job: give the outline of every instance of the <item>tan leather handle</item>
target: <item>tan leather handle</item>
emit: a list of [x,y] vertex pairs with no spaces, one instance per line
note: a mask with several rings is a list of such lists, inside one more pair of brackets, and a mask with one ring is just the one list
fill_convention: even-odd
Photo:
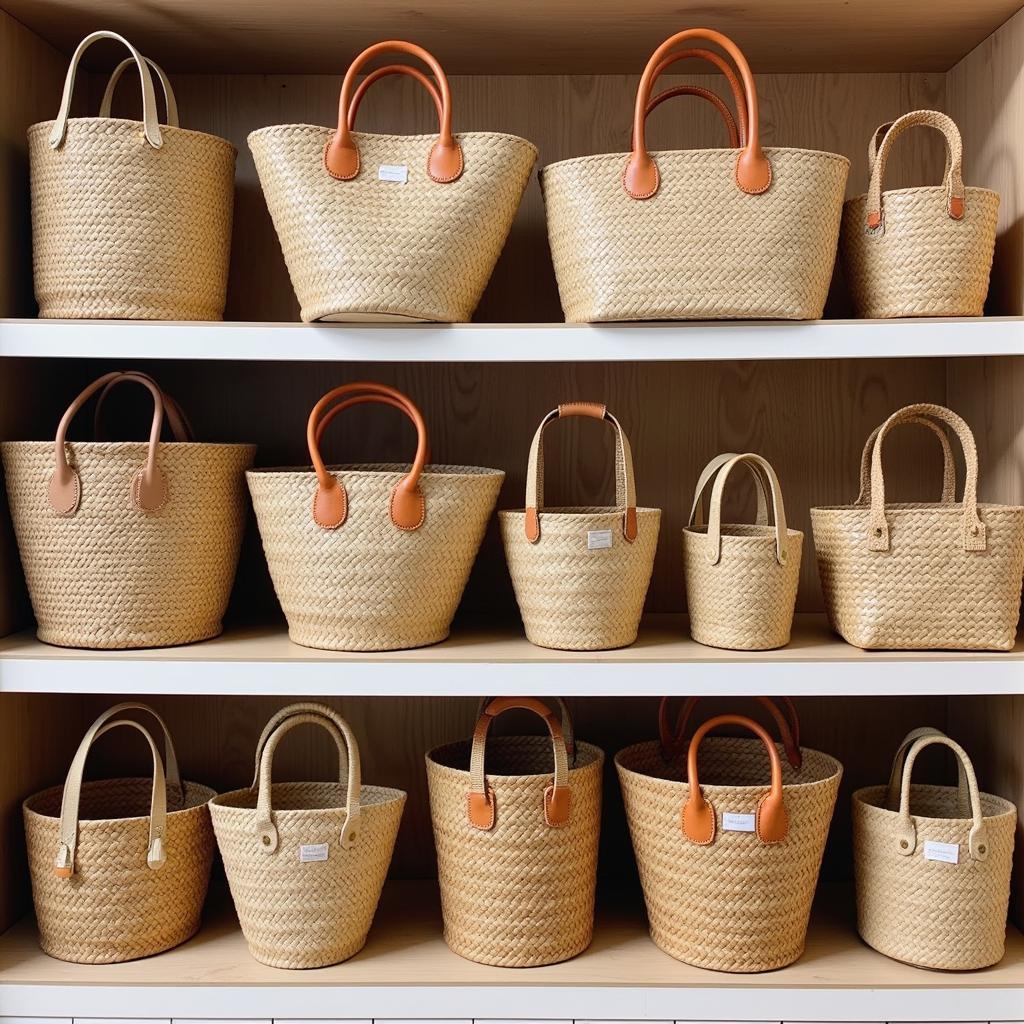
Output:
[[151,427],[146,464],[135,473],[131,485],[130,502],[141,511],[152,514],[163,507],[169,497],[166,482],[157,465],[157,453],[163,419],[163,397],[159,388],[147,375],[130,372],[104,374],[82,391],[65,412],[58,426],[55,442],[55,469],[48,486],[49,502],[56,514],[63,517],[73,516],[79,507],[81,496],[81,484],[77,470],[68,463],[65,444],[67,432],[73,418],[93,394],[113,381],[125,380],[141,384],[149,390],[154,399],[154,415]]
[[657,193],[660,181],[657,164],[646,148],[645,118],[653,87],[665,58],[683,42],[698,38],[713,42],[727,52],[740,72],[749,122],[747,141],[738,154],[735,169],[735,185],[745,193],[754,195],[766,192],[771,187],[772,175],[771,164],[760,146],[758,102],[752,73],[741,51],[728,37],[711,29],[688,29],[673,35],[658,48],[649,60],[639,84],[634,111],[633,141],[632,150],[622,176],[624,191],[634,199],[648,199]]
[[[940,504],[950,504],[955,502],[956,486],[956,469],[954,455],[946,432],[939,423],[926,417],[911,417],[901,423],[923,426],[932,431],[939,440],[943,454],[943,483]],[[870,504],[871,494],[871,460],[873,449],[880,427],[876,427],[868,437],[862,451],[860,473],[860,489],[854,504],[861,506]]]
[[688,797],[682,812],[682,832],[687,839],[699,845],[711,845],[716,837],[716,814],[714,806],[703,796],[698,777],[698,752],[700,744],[709,731],[724,725],[735,725],[750,730],[763,744],[769,757],[771,772],[770,790],[759,801],[755,817],[755,832],[761,843],[774,844],[784,842],[788,833],[788,817],[784,802],[781,763],[775,744],[765,729],[747,717],[727,713],[710,719],[697,729],[690,743],[687,760]]
[[399,52],[418,58],[430,68],[439,87],[442,107],[439,122],[439,137],[431,149],[427,163],[427,173],[431,180],[442,184],[457,180],[461,175],[464,167],[462,150],[452,133],[451,122],[451,99],[449,83],[439,62],[424,48],[408,42],[397,40],[389,40],[372,45],[363,51],[351,64],[343,81],[339,102],[338,128],[324,150],[324,164],[327,171],[334,178],[347,181],[356,178],[360,171],[360,157],[359,150],[349,125],[349,111],[355,90],[355,80],[362,68],[381,53]]
[[[194,433],[190,424],[179,403],[161,388],[165,421],[170,430],[173,440],[177,442],[189,442],[194,440]],[[93,421],[93,436],[96,441],[103,441],[102,414],[105,403],[111,391],[124,382],[130,372],[136,377],[147,377],[152,380],[151,376],[140,371],[127,371],[114,380],[109,381],[100,392],[95,403]]]
[[721,116],[727,130],[729,141],[729,148],[737,148],[740,144],[737,126],[732,114],[725,102],[713,91],[699,86],[691,85],[679,85],[663,91],[650,101],[646,112],[648,116],[659,106],[664,102],[672,98],[683,95],[691,95],[704,99],[712,104]]
[[[545,698],[545,702],[549,701],[555,704],[560,717],[560,724],[568,755],[575,764],[576,751],[573,722],[567,704],[562,697]],[[482,697],[478,704],[476,716],[478,720],[488,706],[496,698]]]
[[417,530],[425,520],[426,510],[424,497],[418,484],[427,458],[427,437],[425,423],[416,405],[398,390],[385,385],[369,382],[361,382],[340,386],[327,393],[314,406],[307,423],[307,443],[312,464],[318,479],[312,510],[313,521],[325,529],[337,529],[346,521],[348,510],[348,497],[342,481],[325,467],[319,448],[318,426],[321,419],[327,416],[331,405],[339,400],[354,396],[364,396],[364,401],[373,401],[401,408],[417,429],[417,449],[410,473],[392,490],[389,505],[390,518],[396,528],[407,531]]
[[[152,71],[156,73],[162,86],[167,114],[165,124],[174,127],[179,127],[179,115],[175,95],[168,76],[158,64],[149,58],[145,57],[146,62]],[[133,57],[128,57],[115,67],[110,76],[99,107],[98,116],[102,118],[110,117],[114,92],[125,71],[134,65],[135,61]]]
[[776,559],[779,565],[785,565],[788,560],[788,530],[781,487],[773,468],[763,457],[754,453],[743,453],[735,456],[723,465],[716,474],[711,494],[707,531],[706,558],[711,565],[719,564],[722,552],[721,533],[721,509],[724,487],[733,468],[740,463],[747,462],[756,465],[769,484],[772,498],[773,516],[776,539]]
[[487,785],[484,760],[487,736],[493,719],[512,708],[532,711],[543,719],[551,736],[554,760],[553,783],[545,789],[543,805],[544,821],[550,827],[562,827],[569,821],[571,810],[571,790],[569,786],[568,754],[559,719],[544,702],[532,697],[498,697],[489,701],[477,721],[472,740],[470,766],[470,789],[467,795],[467,814],[469,823],[473,828],[488,831],[494,827],[497,814],[496,799],[493,790]]
[[[365,394],[349,398],[331,407],[318,424],[316,432],[316,441],[319,448],[325,430],[336,416],[354,406],[370,403],[387,405],[409,415],[411,410],[404,398],[395,398],[390,396]],[[425,456],[425,464],[430,463],[429,444]]]
[[355,91],[348,110],[348,127],[354,131],[358,110],[367,91],[373,84],[382,78],[394,75],[406,75],[415,79],[430,95],[433,101],[439,122],[443,119],[443,103],[440,93],[430,78],[416,67],[400,64],[392,64],[375,69],[362,80]]
[[[702,499],[707,489],[723,466],[736,457],[737,453],[730,452],[717,455],[706,464],[699,477],[695,489],[688,522],[690,526],[704,526]],[[751,462],[742,463],[750,471],[755,483],[757,507],[755,525],[769,525],[768,507],[770,484],[758,465]]]

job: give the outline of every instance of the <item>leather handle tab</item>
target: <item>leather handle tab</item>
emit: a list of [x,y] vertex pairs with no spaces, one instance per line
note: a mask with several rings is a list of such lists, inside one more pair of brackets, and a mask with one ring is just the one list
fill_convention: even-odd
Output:
[[[179,113],[173,88],[168,77],[162,68],[154,61],[145,56],[145,61],[156,75],[162,86],[166,109],[166,125],[174,127],[179,127]],[[112,103],[115,90],[125,71],[134,65],[135,61],[133,57],[123,59],[113,70],[107,84],[99,107],[98,116],[102,118],[111,117]]]
[[406,75],[416,80],[429,94],[434,104],[439,123],[443,120],[443,101],[440,93],[429,77],[416,67],[402,64],[391,64],[376,69],[368,74],[358,85],[351,101],[348,111],[348,127],[354,131],[358,111],[367,91],[374,83],[383,78],[395,75]]
[[399,40],[388,40],[373,45],[364,50],[351,64],[343,81],[339,102],[338,127],[323,152],[326,171],[334,178],[347,181],[356,178],[360,171],[360,154],[349,123],[349,113],[355,89],[355,80],[362,68],[381,53],[399,52],[418,58],[430,68],[439,88],[441,99],[441,111],[439,119],[439,135],[428,156],[427,173],[431,180],[442,184],[457,180],[461,175],[464,167],[462,150],[451,131],[451,98],[449,84],[441,65],[428,51],[417,45]]
[[[164,418],[174,442],[190,442],[194,440],[194,432],[188,419],[180,405],[174,398],[161,388]],[[99,393],[95,404],[93,418],[93,437],[95,441],[103,441],[103,408],[112,390],[129,378],[126,372],[117,378],[108,382]],[[151,376],[140,371],[130,371],[136,377],[148,377],[153,380]]]
[[[947,433],[940,424],[926,417],[911,417],[900,422],[926,427],[938,438],[943,454],[943,481],[940,504],[953,504],[956,499],[956,468],[954,455]],[[871,496],[871,460],[875,440],[881,427],[876,427],[868,437],[862,451],[860,473],[860,489],[854,504],[860,506],[870,505]]]

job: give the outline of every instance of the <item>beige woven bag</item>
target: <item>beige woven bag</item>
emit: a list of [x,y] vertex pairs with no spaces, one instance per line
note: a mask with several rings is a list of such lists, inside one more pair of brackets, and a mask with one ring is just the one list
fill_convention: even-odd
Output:
[[[528,639],[541,647],[570,650],[594,650],[627,646],[635,641],[653,567],[662,510],[637,507],[632,457],[629,442],[619,422],[599,403],[575,402],[561,405],[543,418],[534,436],[528,458],[525,509],[499,512],[499,520],[511,577]],[[614,507],[544,507],[543,434],[553,420],[584,415],[608,422],[616,431],[616,503]]]
[[[1024,571],[1024,507],[977,503],[978,463],[974,438],[967,424],[951,410],[932,404],[916,404],[897,411],[882,424],[873,441],[869,492],[854,505],[811,508],[813,534],[826,608],[833,628],[848,642],[863,648],[908,649],[983,649],[1008,650],[1014,647]],[[924,417],[950,426],[961,441],[967,469],[962,502],[886,504],[881,457],[884,442],[891,428]],[[952,469],[947,468],[945,497]]]
[[[951,118],[937,111],[918,110],[898,118],[887,129],[875,156],[876,131],[869,146],[870,182],[868,192],[845,203],[842,217],[841,246],[845,273],[857,313],[866,318],[925,316],[981,316],[988,289],[995,242],[999,195],[988,189],[964,186],[962,176],[962,145],[959,130]],[[907,128],[926,125],[944,134],[949,155],[942,185],[881,191],[885,167],[894,142]]]
[[[615,758],[654,943],[673,957],[702,968],[743,973],[777,969],[795,961],[803,951],[810,910],[842,771],[839,761],[818,751],[802,749],[800,769],[783,762],[768,733],[754,721],[738,715],[720,715],[701,724],[691,740],[685,766],[680,759],[666,762],[659,742],[640,743],[620,751]],[[759,739],[704,738],[710,730],[728,724],[752,731]],[[765,751],[771,766],[771,787],[764,789]]]
[[[576,741],[574,761],[570,767],[559,718],[535,698],[494,698],[479,717],[471,743],[459,742],[433,749],[426,758],[432,820],[437,851],[445,940],[456,953],[477,962],[506,967],[530,967],[563,961],[585,950],[592,938],[604,753],[593,745]],[[532,736],[487,738],[493,718],[514,707],[529,710],[543,717],[551,738]]]
[[[173,93],[165,75],[157,69],[168,102],[168,124],[160,125],[150,70],[143,56],[120,35],[101,30],[84,38],[71,58],[57,120],[32,125],[28,131],[30,165],[35,289],[41,317],[197,320],[220,320],[224,312],[231,238],[235,149],[228,141],[206,133],[178,128]],[[143,122],[109,117],[110,86],[98,117],[69,118],[77,67],[85,50],[99,39],[114,39],[128,48],[141,78]]]
[[[348,69],[340,92],[338,129],[305,125],[281,125],[257,130],[248,140],[304,320],[394,320],[469,321],[504,244],[537,156],[537,149],[525,139],[494,132],[453,133],[450,89],[442,67],[430,53],[414,44],[395,40],[374,44],[360,54]],[[358,101],[352,102],[357,74],[377,56],[390,51],[416,56],[430,67],[440,91],[438,135],[402,136],[352,132]],[[388,68],[388,73],[408,73],[422,83],[422,76],[399,64]]]
[[[332,650],[394,650],[428,645],[446,638],[505,475],[500,470],[454,465],[427,465],[427,431],[421,414],[409,398],[392,388],[374,383],[352,383],[332,390],[317,402],[308,420],[307,441],[313,468],[252,470],[247,476],[270,573],[288,623],[290,639],[302,645]],[[418,442],[413,465],[387,464],[325,466],[318,447],[325,428],[338,413],[367,402],[389,405],[404,413],[417,428]]]
[[[739,455],[728,454],[717,457],[707,464],[698,482],[687,528],[683,530],[683,563],[691,635],[697,642],[726,649],[759,650],[781,647],[789,642],[799,578],[803,539],[803,532],[787,528],[780,484],[771,465],[760,456],[751,453]],[[735,465],[750,465],[758,482],[759,502],[764,503],[765,481],[772,497],[774,527],[765,521],[754,525],[721,523],[721,506],[725,483]],[[700,504],[704,491],[713,479],[708,526],[699,523]]]
[[[868,945],[895,959],[932,969],[965,970],[989,967],[1003,957],[1017,813],[1011,802],[979,791],[973,765],[961,746],[935,730],[918,730],[908,736],[897,753],[889,785],[864,788],[853,793],[853,832],[858,930]],[[911,785],[912,770],[918,754],[930,744],[949,747],[959,760],[960,786]]]
[[[212,863],[214,844],[207,803],[215,791],[195,783],[181,781],[173,744],[165,723],[155,711],[143,704],[121,703],[102,713],[87,731],[71,763],[64,785],[42,791],[24,801],[23,810],[30,874],[41,947],[51,957],[78,963],[114,963],[153,955],[185,942],[198,930]],[[153,778],[120,778],[82,783],[85,762],[95,740],[118,726],[131,726],[146,738],[153,757]],[[167,773],[150,731],[131,719],[116,717],[133,709],[150,713],[164,732]]]
[[[650,57],[637,91],[631,153],[586,156],[550,164],[541,171],[550,244],[563,308],[567,321],[751,318],[807,319],[821,317],[831,277],[849,161],[840,155],[794,148],[761,148],[757,97],[753,77],[741,52],[729,38],[708,29],[691,29],[672,35]],[[746,103],[737,103],[737,119],[746,130],[739,151],[718,149],[648,153],[645,142],[645,121],[654,84],[684,41],[705,38],[724,48],[741,74]]]
[[[63,646],[94,648],[136,648],[183,644],[218,636],[234,578],[246,516],[243,475],[254,457],[255,445],[160,441],[165,399],[156,383],[143,373],[106,373],[81,392],[60,420],[55,441],[19,441],[0,444],[15,532],[41,641]],[[154,413],[149,442],[67,442],[71,420],[93,394],[121,381],[144,385],[154,397]],[[168,417],[182,438],[182,416],[175,403]]]
[[[256,772],[251,787],[216,796],[209,806],[232,897],[250,953],[259,962],[278,968],[317,968],[352,958],[365,944],[389,867],[406,798],[402,790],[361,784],[359,749],[349,726],[334,710],[322,704],[299,703],[283,708],[270,719],[256,747]],[[329,732],[338,750],[340,764],[338,782],[272,783],[273,757],[280,742],[295,726],[313,724]]]

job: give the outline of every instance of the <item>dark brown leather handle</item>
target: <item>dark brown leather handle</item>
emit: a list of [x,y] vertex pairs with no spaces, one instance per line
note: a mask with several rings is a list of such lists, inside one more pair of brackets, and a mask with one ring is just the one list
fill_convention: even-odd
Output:
[[443,104],[441,96],[433,82],[422,71],[412,66],[400,64],[392,64],[376,69],[370,73],[361,81],[354,94],[348,112],[348,127],[354,131],[357,114],[362,101],[368,89],[377,81],[382,78],[394,75],[407,75],[415,79],[430,95],[435,107],[439,123],[443,120]]

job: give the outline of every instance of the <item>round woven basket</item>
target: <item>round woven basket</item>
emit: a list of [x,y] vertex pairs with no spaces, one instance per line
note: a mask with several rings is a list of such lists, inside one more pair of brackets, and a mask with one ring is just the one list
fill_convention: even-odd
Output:
[[[627,646],[635,641],[654,563],[661,516],[660,509],[637,508],[631,449],[620,423],[598,403],[565,403],[544,417],[533,438],[527,466],[526,509],[499,512],[500,527],[513,586],[528,640],[542,647],[569,650],[595,650]],[[588,416],[608,422],[616,431],[616,507],[544,507],[543,434],[549,422],[571,416]]]
[[[826,754],[804,748],[800,770],[781,760],[767,733],[751,719],[725,714],[705,722],[695,733],[686,759],[665,760],[659,742],[642,743],[622,750],[615,758],[654,943],[671,956],[702,968],[741,973],[771,970],[793,963],[803,951],[810,910],[842,771],[840,763]],[[708,730],[724,724],[740,725],[755,733],[760,739],[704,738]],[[765,789],[766,763],[771,759],[772,787]]]
[[[502,471],[477,467],[427,464],[426,428],[421,415],[408,398],[381,384],[345,384],[322,397],[310,415],[308,439],[313,469],[257,469],[246,474],[269,570],[294,643],[330,650],[387,650],[417,647],[442,641],[447,635],[504,478]],[[399,408],[416,424],[419,440],[413,465],[383,464],[325,466],[318,450],[323,429],[338,412],[369,400]]]
[[[207,805],[215,791],[193,782],[181,782],[171,738],[158,714],[144,705],[122,703],[103,713],[88,730],[71,764],[64,786],[51,787],[27,799],[22,806],[33,897],[42,951],[57,959],[90,964],[122,962],[156,954],[186,941],[198,930],[212,863],[214,842]],[[82,783],[82,775],[89,750],[96,739],[117,726],[131,726],[144,735],[153,753],[154,778],[120,778]],[[114,717],[135,708],[149,711],[164,730],[167,776],[157,747],[149,732],[135,721]]]
[[[278,968],[317,968],[350,959],[365,945],[388,870],[406,798],[400,789],[361,785],[359,750],[348,724],[329,707],[319,704],[295,704],[281,710],[270,719],[256,747],[256,774],[251,787],[219,795],[210,802],[210,811],[231,894],[249,950],[257,961]],[[339,751],[339,782],[272,783],[272,763],[277,746],[288,732],[303,724],[315,724],[330,733]]]
[[[169,82],[162,76],[169,103],[169,124],[160,125],[150,71],[144,58],[122,37],[104,30],[85,37],[71,59],[58,119],[31,126],[28,131],[32,209],[34,282],[40,317],[193,320],[220,320],[224,312],[232,225],[235,149],[228,141],[206,133],[179,128]],[[142,80],[143,121],[109,117],[69,118],[75,75],[81,55],[94,41],[105,38],[118,40],[130,50]]]
[[[426,758],[432,820],[437,853],[445,939],[453,951],[471,960],[496,966],[530,967],[563,961],[585,950],[592,938],[604,752],[591,744],[576,742],[574,758],[570,765],[558,718],[542,702],[529,698],[498,698],[490,702],[478,720],[472,741],[449,744],[430,751]],[[534,711],[545,719],[551,737],[486,737],[492,719],[513,706]]]
[[[219,635],[233,582],[247,514],[243,478],[256,450],[252,445],[159,441],[164,412],[162,392],[146,375],[112,373],[98,379],[81,393],[62,418],[55,442],[4,442],[0,447],[14,529],[41,641],[62,646],[92,648],[135,648],[185,644]],[[94,392],[116,380],[133,381],[149,388],[156,404],[150,442],[65,442],[71,419]]]
[[[913,733],[899,750],[889,785],[857,789],[852,798],[854,855],[858,929],[864,941],[886,956],[922,967],[949,970],[979,969],[995,964],[1003,957],[1017,812],[1012,802],[979,791],[972,763],[964,750],[947,736],[930,732],[913,739]],[[915,759],[924,748],[935,743],[951,748],[959,760],[962,781],[959,787],[910,784]]]

